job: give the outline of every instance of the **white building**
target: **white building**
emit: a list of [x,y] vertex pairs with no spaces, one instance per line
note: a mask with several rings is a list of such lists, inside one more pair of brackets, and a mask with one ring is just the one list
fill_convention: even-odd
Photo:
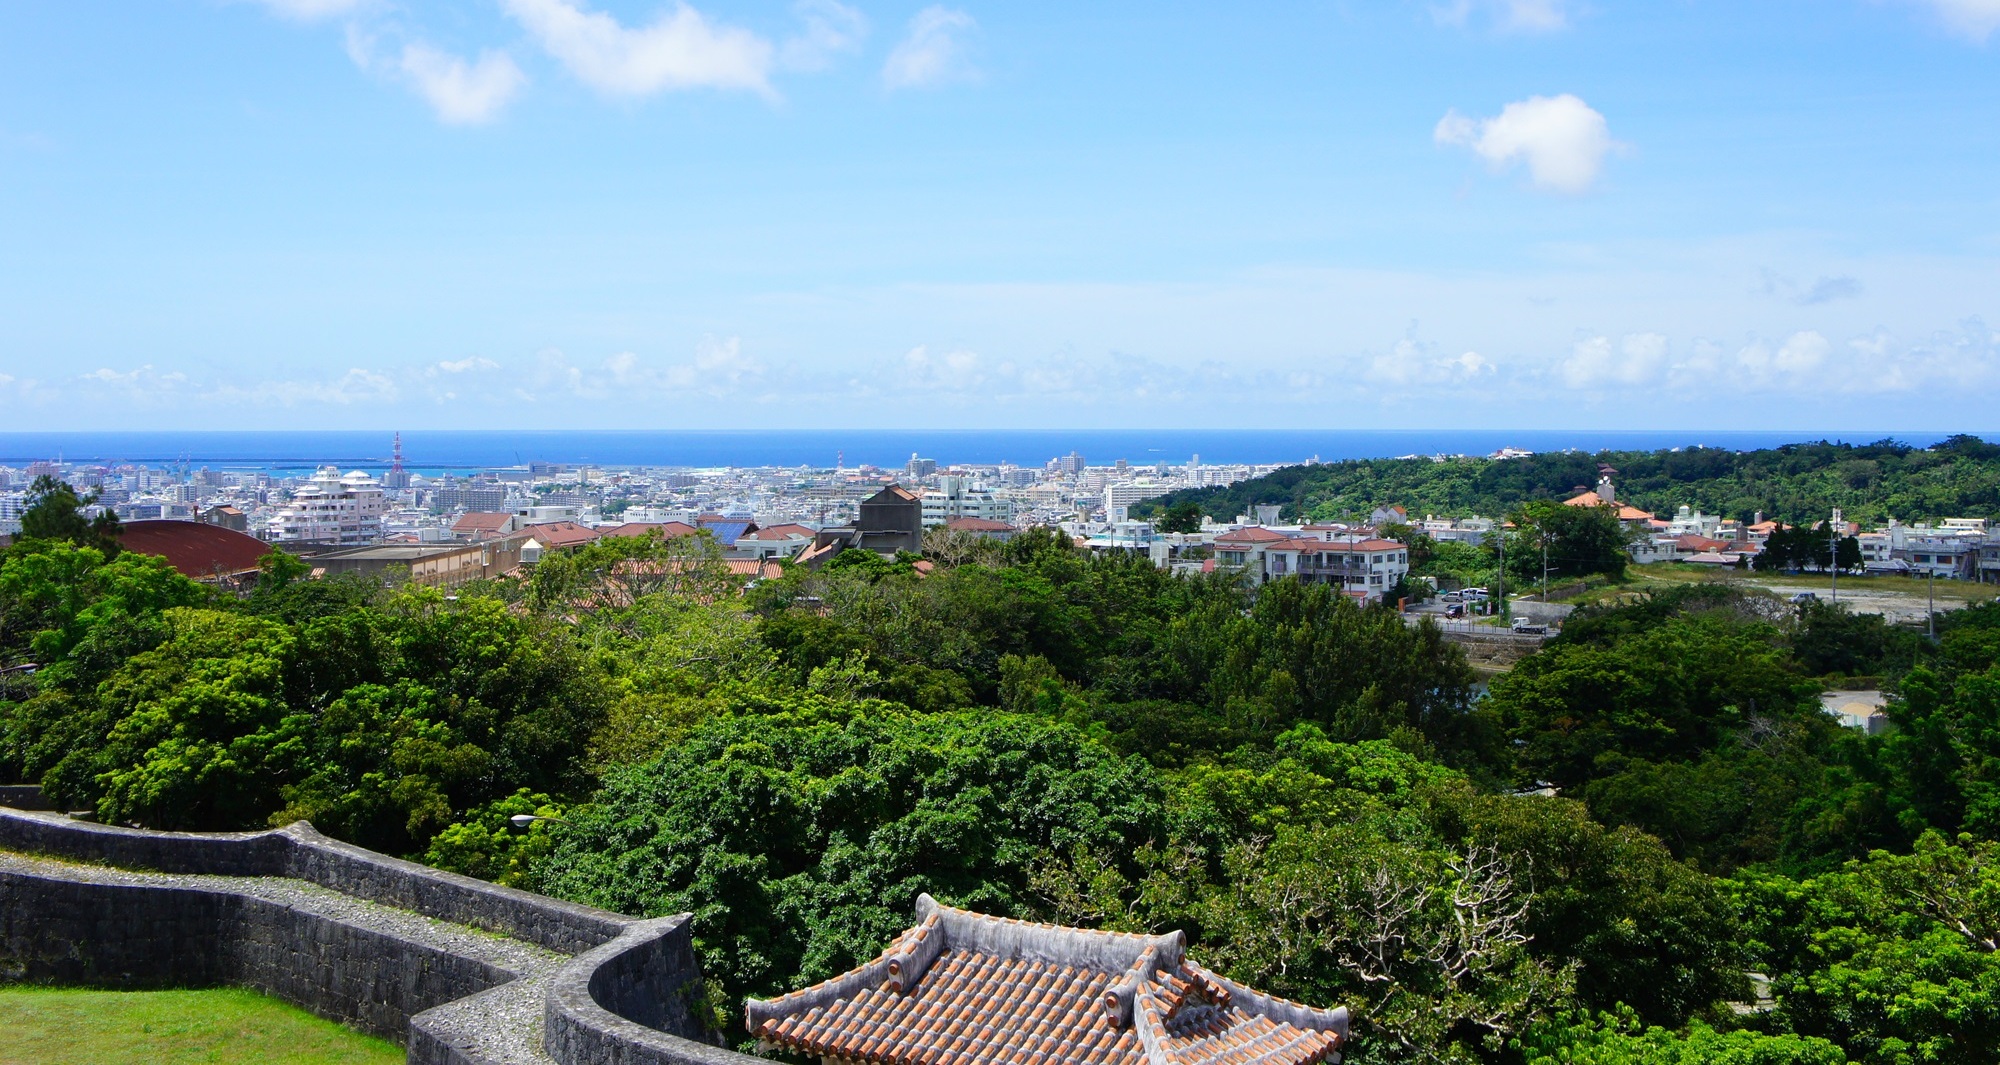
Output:
[[1331,530],[1311,529],[1294,530],[1247,526],[1214,537],[1214,554],[1217,567],[1238,570],[1258,584],[1291,576],[1305,582],[1337,584],[1347,594],[1365,602],[1379,600],[1409,573],[1408,546],[1397,541],[1340,534]]
[[1114,523],[1127,521],[1130,506],[1141,501],[1166,495],[1180,486],[1142,478],[1134,480],[1110,483],[1104,486],[1105,520]]
[[378,481],[360,470],[341,475],[335,466],[321,467],[313,478],[294,491],[291,501],[271,518],[271,538],[280,541],[306,541],[348,544],[374,544],[382,538],[382,518],[388,507],[384,492]]
[[925,492],[922,497],[922,523],[927,528],[948,523],[957,518],[976,518],[1006,523],[1011,523],[1015,515],[1013,501],[1010,496],[974,489],[964,477],[952,475],[938,477],[938,489]]

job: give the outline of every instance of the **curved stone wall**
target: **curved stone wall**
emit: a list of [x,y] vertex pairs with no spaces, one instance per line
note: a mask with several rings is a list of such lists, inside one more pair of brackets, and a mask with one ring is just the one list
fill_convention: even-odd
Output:
[[744,1065],[758,1060],[713,1046],[695,1008],[703,986],[687,916],[640,920],[442,872],[327,839],[304,823],[269,832],[204,834],[150,832],[74,821],[58,815],[0,808],[0,979],[109,987],[246,985],[358,1029],[405,1042],[409,1061],[426,1065],[554,1062],[560,1065]]

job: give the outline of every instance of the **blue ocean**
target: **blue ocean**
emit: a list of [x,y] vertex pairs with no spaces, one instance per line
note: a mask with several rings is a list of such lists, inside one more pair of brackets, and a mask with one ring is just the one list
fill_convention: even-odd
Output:
[[[1919,447],[1935,443],[1951,433],[1548,430],[1179,430],[961,431],[871,429],[776,431],[409,431],[401,435],[406,467],[417,472],[456,472],[537,462],[596,465],[706,468],[736,466],[903,467],[914,454],[948,463],[1039,465],[1076,451],[1090,464],[1107,465],[1121,458],[1135,465],[1182,464],[1197,456],[1203,464],[1258,464],[1442,454],[1486,455],[1505,447],[1534,451],[1674,448],[1700,445],[1746,450],[1821,439],[1859,443],[1890,437]],[[52,458],[91,464],[189,465],[198,468],[292,472],[331,463],[344,469],[386,467],[391,456],[392,434],[385,431],[0,432],[0,464],[17,466]]]

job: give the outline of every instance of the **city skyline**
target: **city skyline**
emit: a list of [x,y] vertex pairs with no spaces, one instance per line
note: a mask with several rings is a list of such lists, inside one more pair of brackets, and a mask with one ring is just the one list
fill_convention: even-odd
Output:
[[657,3],[503,0],[415,5],[376,0],[187,1],[101,15],[25,7],[0,14],[0,251],[0,398],[8,428],[745,428],[1503,427],[1988,429],[2000,385],[2000,181],[2000,6],[1989,0],[1882,0],[1612,7],[1551,0],[1303,4],[1251,12],[1147,6]]

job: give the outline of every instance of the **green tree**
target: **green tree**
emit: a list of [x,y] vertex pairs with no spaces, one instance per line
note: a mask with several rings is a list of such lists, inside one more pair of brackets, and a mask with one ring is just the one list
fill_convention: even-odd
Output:
[[1194,533],[1200,530],[1205,515],[1200,505],[1192,500],[1184,500],[1170,505],[1160,512],[1154,520],[1154,526],[1158,531],[1170,533]]
[[1581,507],[1543,501],[1524,504],[1511,518],[1518,529],[1508,537],[1507,552],[1510,571],[1521,582],[1539,581],[1545,564],[1550,577],[1602,576],[1621,577],[1629,560],[1627,549],[1631,536],[1619,520],[1617,509],[1609,506]]
[[1112,755],[1074,730],[1049,721],[988,712],[911,716],[883,703],[850,703],[807,697],[780,713],[712,718],[653,761],[613,772],[593,805],[573,812],[574,828],[557,831],[555,852],[537,868],[545,891],[627,913],[653,915],[692,911],[704,970],[722,984],[727,1002],[786,991],[838,973],[872,956],[909,922],[915,897],[926,890],[946,902],[1005,916],[1025,912],[1030,863],[1045,850],[1119,850],[1160,830],[1159,790],[1144,764]]
[[[60,791],[75,796],[94,791],[99,818],[110,823],[136,822],[153,828],[211,830],[255,827],[276,804],[278,792],[300,752],[300,734],[307,725],[284,700],[283,679],[295,638],[280,625],[231,613],[180,607],[164,612],[168,640],[153,649],[134,656],[99,688],[98,698],[113,722],[100,752],[77,763],[64,762],[51,771]],[[98,769],[93,779],[79,779],[85,768]]]
[[121,528],[116,515],[105,509],[90,519],[83,516],[82,510],[96,502],[97,494],[81,497],[71,485],[45,473],[31,483],[20,521],[22,539],[66,541],[81,547],[94,547],[110,559],[120,552],[119,535]]

